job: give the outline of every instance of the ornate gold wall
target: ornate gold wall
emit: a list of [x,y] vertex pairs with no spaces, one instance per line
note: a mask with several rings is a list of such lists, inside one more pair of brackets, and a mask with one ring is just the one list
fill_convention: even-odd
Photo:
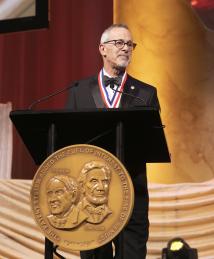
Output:
[[214,178],[214,118],[213,114],[214,108],[214,32],[207,29],[191,7],[188,0],[155,0],[151,1],[145,0],[114,0],[114,23],[125,23],[129,26],[138,45],[133,55],[133,61],[129,68],[128,72],[132,75],[144,81],[157,87],[161,106],[161,115],[163,123],[166,127],[165,131],[169,148],[172,158],[172,163],[168,164],[158,164],[148,165],[149,181],[163,183],[194,182],[202,182]]

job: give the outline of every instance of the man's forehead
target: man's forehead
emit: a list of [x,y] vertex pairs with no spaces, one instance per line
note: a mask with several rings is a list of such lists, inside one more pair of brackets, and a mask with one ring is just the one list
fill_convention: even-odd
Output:
[[89,178],[96,177],[100,177],[98,178],[105,176],[106,178],[106,173],[103,169],[99,168],[95,168],[97,169],[94,169],[88,172],[88,176]]
[[115,27],[117,28],[112,28],[109,33],[109,38],[112,37],[117,36],[118,39],[123,39],[124,36],[129,37],[131,39],[132,37],[130,31],[128,29],[121,27]]
[[50,181],[47,186],[48,188],[59,187],[64,187],[65,185],[63,182],[57,179],[54,179]]

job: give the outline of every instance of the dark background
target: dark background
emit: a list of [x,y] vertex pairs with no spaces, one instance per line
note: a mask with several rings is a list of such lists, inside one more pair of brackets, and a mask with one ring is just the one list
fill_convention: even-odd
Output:
[[196,13],[199,17],[204,25],[209,29],[214,30],[214,0],[190,0],[192,6]]
[[[101,34],[105,28],[112,24],[113,18],[113,0],[95,0],[91,1],[85,0],[50,0],[50,25],[48,29],[40,29],[36,30],[12,33],[0,34],[0,103],[12,102],[13,110],[26,109],[33,101],[49,94],[61,88],[68,86],[72,81],[89,76],[98,72],[101,67],[101,59],[98,51],[98,47]],[[14,141],[13,154],[12,177],[23,179],[32,179],[37,169],[32,159],[14,128],[13,143]],[[60,109],[64,107],[67,95],[64,93],[39,104],[36,109]]]

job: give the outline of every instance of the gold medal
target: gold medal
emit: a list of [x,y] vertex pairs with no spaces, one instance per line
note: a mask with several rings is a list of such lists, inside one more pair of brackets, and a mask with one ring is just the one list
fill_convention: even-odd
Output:
[[90,250],[101,246],[111,241],[124,227],[128,221],[132,212],[134,199],[134,193],[131,179],[127,171],[121,162],[113,155],[109,152],[96,146],[80,144],[76,145],[68,146],[57,151],[48,157],[41,165],[37,171],[33,180],[31,191],[31,205],[33,214],[36,222],[45,236],[55,244],[62,248],[69,250]]

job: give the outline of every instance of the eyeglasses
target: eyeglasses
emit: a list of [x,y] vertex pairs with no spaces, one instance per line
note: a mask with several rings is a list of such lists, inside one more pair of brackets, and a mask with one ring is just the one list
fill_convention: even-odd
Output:
[[134,50],[137,44],[131,41],[124,42],[126,41],[123,40],[109,40],[111,41],[107,41],[102,44],[114,44],[118,49],[122,49],[126,44],[129,49],[133,49]]

